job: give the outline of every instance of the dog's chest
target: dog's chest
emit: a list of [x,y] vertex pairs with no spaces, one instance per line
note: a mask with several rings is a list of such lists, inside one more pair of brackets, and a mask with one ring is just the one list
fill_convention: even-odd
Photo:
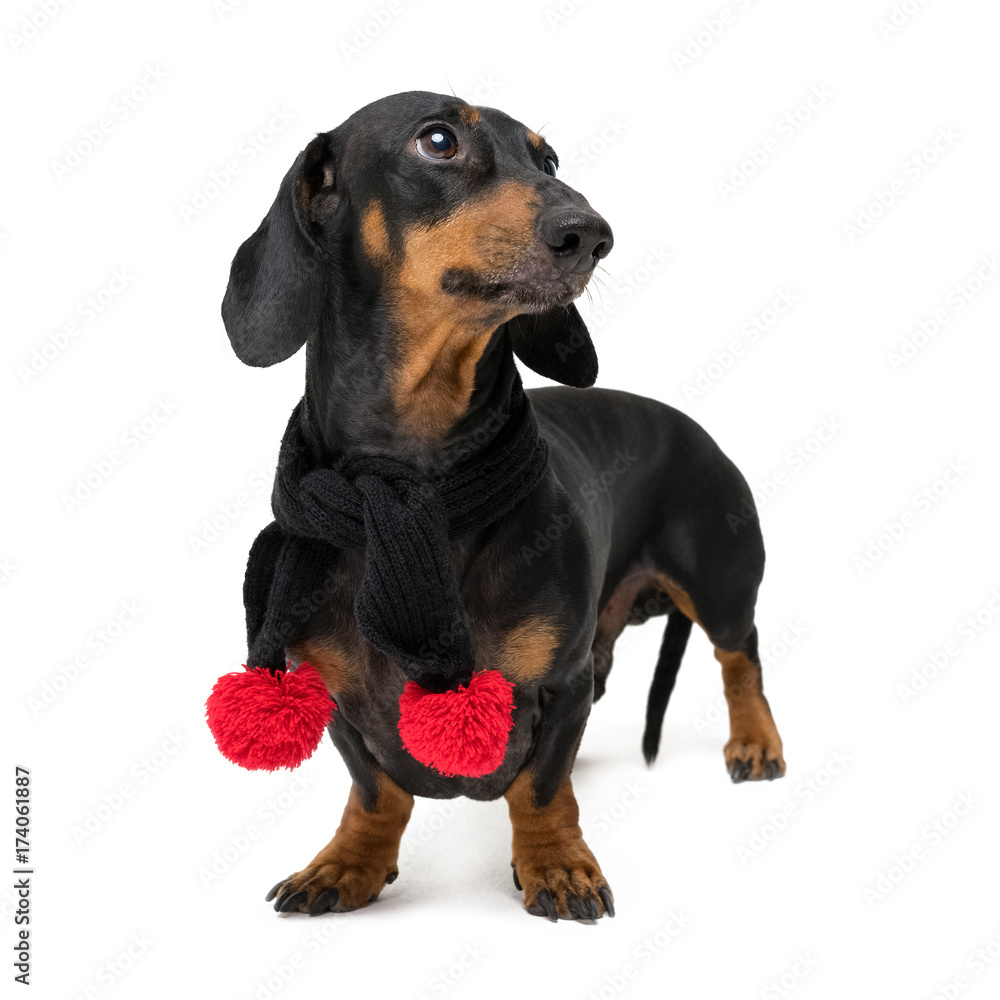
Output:
[[489,606],[489,585],[484,592],[482,582],[463,587],[463,603],[468,614],[475,653],[475,670],[496,669],[513,683],[516,709],[505,762],[501,770],[484,779],[446,778],[417,763],[404,749],[398,732],[399,699],[407,679],[402,669],[365,640],[354,618],[353,599],[364,566],[350,554],[334,576],[341,583],[324,596],[324,607],[311,619],[306,637],[287,648],[294,662],[311,662],[318,670],[340,710],[337,718],[359,734],[367,751],[393,779],[414,794],[437,796],[465,795],[491,799],[502,792],[529,753],[540,710],[540,682],[560,665],[561,636],[554,622],[530,608],[503,603],[503,614]]
[[[316,667],[334,698],[345,697],[375,702],[384,700],[396,704],[407,678],[399,666],[365,640],[355,620],[353,602],[356,586],[347,585],[335,589],[328,597],[324,594],[324,606],[311,620],[306,637],[293,644],[288,651],[295,663],[308,661]],[[475,652],[475,670],[497,669],[511,682],[521,687],[535,684],[545,677],[556,661],[563,630],[552,616],[527,604],[520,608],[508,601],[501,612],[497,607],[489,608],[489,596],[472,587],[472,594],[463,594]],[[429,636],[427,641],[447,648],[450,635]]]
[[[499,567],[501,562],[488,553],[470,562],[459,552],[462,604],[468,617],[475,656],[474,670],[497,669],[520,689],[534,687],[559,663],[560,649],[568,632],[565,610],[557,614],[558,600],[544,600],[519,576]],[[287,648],[295,662],[309,661],[317,668],[333,697],[350,703],[389,706],[385,716],[395,718],[398,699],[407,678],[399,666],[365,640],[354,617],[354,600],[364,572],[364,556],[357,552],[342,552],[329,572],[324,593],[316,595],[316,609],[303,630],[303,637]],[[428,636],[426,641],[447,647],[450,635]]]

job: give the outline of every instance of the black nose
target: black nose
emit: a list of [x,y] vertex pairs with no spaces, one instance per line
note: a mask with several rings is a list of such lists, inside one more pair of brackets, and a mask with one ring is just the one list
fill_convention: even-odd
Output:
[[609,226],[603,218],[592,212],[574,209],[569,211],[562,210],[543,218],[540,227],[541,235],[552,251],[555,264],[562,270],[577,274],[586,274],[610,252],[613,246],[613,235]]

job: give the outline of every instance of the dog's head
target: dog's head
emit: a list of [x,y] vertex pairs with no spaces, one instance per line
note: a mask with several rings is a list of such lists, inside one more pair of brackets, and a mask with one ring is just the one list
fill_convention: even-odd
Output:
[[336,129],[318,135],[297,158],[284,179],[270,212],[236,254],[223,306],[224,322],[236,354],[249,365],[268,366],[292,356],[312,334],[322,338],[343,312],[391,323],[401,347],[395,379],[402,385],[426,377],[428,359],[457,354],[476,360],[488,335],[506,322],[513,348],[523,362],[541,374],[567,384],[586,387],[597,377],[596,354],[573,300],[582,292],[596,265],[613,247],[611,228],[578,193],[557,178],[558,156],[542,137],[499,111],[472,106],[455,97],[412,91],[389,97],[362,108]]

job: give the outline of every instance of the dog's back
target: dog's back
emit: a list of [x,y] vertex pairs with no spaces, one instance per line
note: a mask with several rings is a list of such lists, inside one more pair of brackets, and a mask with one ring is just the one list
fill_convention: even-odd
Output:
[[[527,391],[543,433],[550,443],[552,464],[564,488],[579,506],[595,542],[597,559],[604,559],[604,597],[622,575],[638,567],[659,568],[690,592],[732,590],[726,581],[739,576],[742,589],[756,588],[763,572],[763,545],[749,487],[741,474],[704,429],[687,415],[664,403],[624,391],[597,388],[582,390],[558,386]],[[692,593],[706,626],[714,617]]]

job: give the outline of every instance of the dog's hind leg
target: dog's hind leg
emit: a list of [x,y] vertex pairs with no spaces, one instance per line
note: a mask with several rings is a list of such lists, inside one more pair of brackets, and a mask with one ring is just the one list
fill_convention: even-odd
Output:
[[[786,770],[782,742],[763,691],[762,674],[757,645],[757,631],[752,618],[753,602],[747,600],[707,601],[712,614],[700,615],[688,593],[673,582],[664,578],[662,584],[681,612],[704,629],[715,649],[715,656],[722,668],[724,690],[730,717],[730,738],[724,749],[725,761],[733,783],[749,780],[775,779],[784,775]],[[728,625],[727,616],[744,623],[734,632]],[[709,617],[712,627],[705,624],[704,617]],[[719,614],[719,608],[726,608],[727,612]],[[741,608],[739,615],[731,609]]]
[[730,738],[724,749],[725,759],[732,781],[738,783],[747,780],[773,779],[783,776],[786,770],[782,742],[762,688],[762,671],[757,649],[757,631],[755,625],[739,649],[725,650],[716,645],[715,656],[722,667],[724,687],[730,718]]

